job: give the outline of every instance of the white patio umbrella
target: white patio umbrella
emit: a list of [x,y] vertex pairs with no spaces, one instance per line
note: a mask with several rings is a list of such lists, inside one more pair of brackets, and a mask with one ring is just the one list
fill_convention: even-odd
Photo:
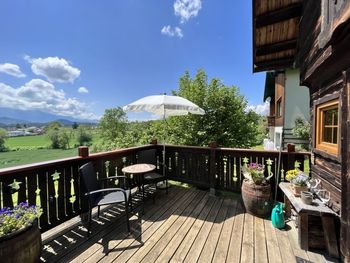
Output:
[[[186,115],[190,113],[193,114],[204,115],[205,111],[195,104],[188,100],[179,96],[161,95],[153,95],[151,96],[147,96],[129,104],[123,107],[123,111],[143,112],[147,112],[152,113],[159,116],[162,116],[164,121],[167,117],[172,116],[177,116]],[[163,160],[165,163],[165,139],[166,135],[164,135],[163,142]],[[163,173],[165,176],[165,167],[163,164]]]

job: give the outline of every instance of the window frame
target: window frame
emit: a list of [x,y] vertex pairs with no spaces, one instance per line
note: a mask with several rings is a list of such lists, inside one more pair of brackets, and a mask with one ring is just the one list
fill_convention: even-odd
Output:
[[[340,109],[340,105],[339,98],[331,100],[330,100],[323,103],[319,103],[315,108],[315,123],[316,125],[315,130],[316,128],[315,148],[318,150],[334,156],[338,157],[340,152],[340,139],[341,125],[340,118],[341,114]],[[336,108],[337,108],[338,112],[337,133],[337,144],[322,141],[323,137],[324,125],[324,114],[323,114],[326,110],[330,110]]]
[[282,100],[282,97],[280,97],[276,102],[276,106],[275,113],[277,118],[279,118],[283,116]]

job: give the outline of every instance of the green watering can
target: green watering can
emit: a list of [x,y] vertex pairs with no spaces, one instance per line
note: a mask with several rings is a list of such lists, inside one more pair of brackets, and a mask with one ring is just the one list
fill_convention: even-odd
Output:
[[285,227],[285,222],[283,210],[284,206],[284,204],[279,202],[279,203],[276,204],[272,211],[271,216],[272,225],[276,228],[281,229]]

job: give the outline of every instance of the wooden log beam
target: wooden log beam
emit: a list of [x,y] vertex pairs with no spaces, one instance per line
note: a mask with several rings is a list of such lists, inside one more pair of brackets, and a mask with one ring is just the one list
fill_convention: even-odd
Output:
[[258,28],[273,24],[293,18],[301,16],[302,11],[302,7],[301,3],[295,3],[283,8],[273,11],[260,15],[255,18],[255,27]]
[[277,52],[284,51],[290,49],[295,49],[297,45],[297,41],[296,39],[292,39],[290,40],[284,41],[270,44],[258,47],[256,47],[256,56],[262,56]]

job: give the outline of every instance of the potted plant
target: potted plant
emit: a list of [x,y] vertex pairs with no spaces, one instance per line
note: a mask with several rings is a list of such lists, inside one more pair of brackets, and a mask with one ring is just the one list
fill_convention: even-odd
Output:
[[269,180],[273,175],[269,170],[269,176],[265,178],[265,166],[261,164],[255,163],[251,163],[248,165],[244,165],[242,168],[242,173],[245,178],[242,185],[242,196],[243,202],[247,212],[256,216],[265,217],[270,214],[272,206],[271,197],[271,186]]
[[41,239],[41,234],[38,227],[38,219],[43,211],[38,206],[30,206],[28,203],[24,202],[12,208],[5,207],[0,210],[0,254],[1,262],[39,262],[42,244]]
[[290,181],[291,185],[291,188],[295,196],[300,196],[302,191],[307,191],[308,189],[307,182],[308,184],[309,179],[310,178],[301,171],[297,169],[295,169],[287,171],[286,178],[287,181]]

